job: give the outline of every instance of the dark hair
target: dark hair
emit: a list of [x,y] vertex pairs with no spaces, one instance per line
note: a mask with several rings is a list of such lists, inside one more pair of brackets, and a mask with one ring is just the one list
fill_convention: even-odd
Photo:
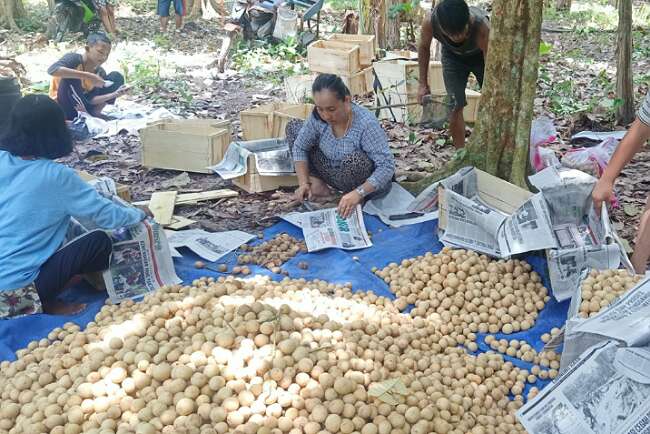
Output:
[[470,17],[469,8],[465,0],[442,0],[435,8],[438,22],[443,31],[449,35],[457,35],[463,32],[466,26],[469,22]]
[[91,46],[95,45],[99,43],[105,43],[109,45],[113,44],[112,43],[110,39],[106,34],[101,32],[96,32],[98,33],[92,33],[88,35],[86,44],[87,46]]
[[65,121],[64,113],[60,106],[47,95],[38,95],[34,94],[23,97],[15,104],[10,114],[4,135],[0,140],[0,149],[7,151],[16,156],[30,156],[51,159],[59,158],[71,154],[73,147],[71,137]]
[[351,96],[350,91],[339,76],[334,74],[320,74],[313,83],[312,88],[312,94],[319,92],[323,90],[328,90],[334,93],[339,100],[344,100],[347,96]]

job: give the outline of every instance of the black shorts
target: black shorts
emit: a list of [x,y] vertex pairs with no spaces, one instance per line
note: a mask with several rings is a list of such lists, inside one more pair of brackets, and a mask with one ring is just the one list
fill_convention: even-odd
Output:
[[470,72],[474,74],[480,86],[482,86],[484,77],[485,61],[484,56],[482,51],[476,54],[468,56],[459,56],[443,46],[441,50],[441,59],[443,70],[443,77],[447,95],[449,95],[449,104],[452,109],[462,109],[467,105],[465,93],[465,89],[467,85]]

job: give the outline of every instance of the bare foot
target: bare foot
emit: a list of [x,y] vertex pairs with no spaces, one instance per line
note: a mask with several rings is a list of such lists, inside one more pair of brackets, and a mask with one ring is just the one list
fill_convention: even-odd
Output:
[[54,301],[47,304],[43,305],[43,309],[44,313],[55,315],[74,315],[79,313],[86,308],[86,304],[80,303],[63,303],[58,301]]

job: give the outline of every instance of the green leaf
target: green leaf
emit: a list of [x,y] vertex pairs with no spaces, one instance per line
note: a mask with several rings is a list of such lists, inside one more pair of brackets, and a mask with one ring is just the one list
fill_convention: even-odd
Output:
[[623,206],[623,210],[625,214],[631,217],[633,217],[639,214],[640,210],[635,206],[630,204],[624,204]]
[[443,146],[446,142],[446,140],[441,138],[435,141],[435,144],[439,146]]
[[542,56],[548,55],[551,51],[552,49],[552,45],[544,42],[545,41],[540,41],[539,50],[539,55]]

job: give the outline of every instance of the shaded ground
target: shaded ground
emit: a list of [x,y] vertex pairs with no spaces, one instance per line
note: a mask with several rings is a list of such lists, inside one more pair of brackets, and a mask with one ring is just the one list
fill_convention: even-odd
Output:
[[[281,47],[270,52],[267,46],[241,47],[225,74],[218,74],[208,67],[220,47],[222,34],[218,22],[201,20],[189,23],[183,35],[158,35],[156,16],[130,14],[117,20],[124,34],[114,47],[106,69],[128,70],[128,80],[138,84],[131,98],[155,106],[163,106],[184,117],[232,119],[235,130],[239,129],[238,114],[242,109],[285,97],[281,79],[303,69],[299,50],[295,53],[294,47]],[[552,116],[563,141],[551,145],[558,153],[568,149],[567,140],[572,133],[586,129],[605,130],[620,128],[613,125],[611,115],[612,86],[615,81],[615,32],[589,30],[589,21],[579,22],[576,17],[551,16],[545,21],[543,39],[548,46],[542,60],[535,112]],[[98,175],[110,176],[118,182],[130,185],[134,200],[147,199],[153,191],[176,189],[180,192],[214,189],[231,186],[215,175],[190,174],[191,184],[177,188],[162,188],[161,184],[178,175],[175,171],[145,169],[139,165],[140,143],[138,137],[120,136],[107,139],[100,139],[79,147],[63,162]],[[198,221],[198,226],[211,230],[236,229],[254,230],[273,223],[273,216],[285,211],[291,201],[290,190],[254,195],[242,194],[237,198],[177,208],[176,213]],[[454,155],[446,131],[427,130],[383,121],[397,162],[398,180],[415,180],[445,164]],[[0,31],[0,54],[20,54],[19,59],[26,67],[35,89],[44,89],[45,69],[60,55],[80,46],[78,41],[50,46],[35,34],[15,35]],[[613,213],[624,238],[631,240],[637,217],[634,211],[640,209],[650,186],[650,180],[645,181],[650,153],[644,152],[626,170],[619,184],[622,204],[627,206]],[[650,69],[650,33],[639,29],[635,33],[635,84],[639,101],[646,92]],[[339,12],[324,13],[322,29],[331,30],[340,27]],[[102,160],[85,158],[89,151],[99,151],[109,157]],[[596,15],[596,25],[610,25],[601,17]],[[254,67],[242,68],[242,62],[250,64]]]

